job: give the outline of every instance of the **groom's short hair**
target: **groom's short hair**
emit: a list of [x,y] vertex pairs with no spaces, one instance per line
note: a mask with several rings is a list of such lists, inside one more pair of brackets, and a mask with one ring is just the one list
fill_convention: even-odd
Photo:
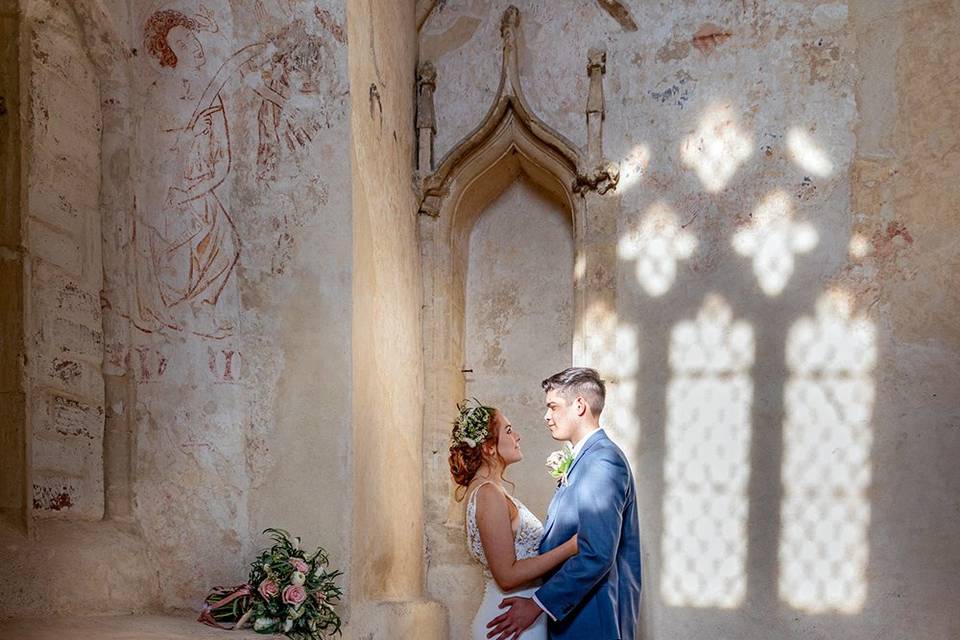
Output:
[[597,370],[585,367],[570,367],[543,380],[541,384],[545,393],[556,391],[569,401],[579,395],[586,400],[594,416],[599,417],[604,407],[605,401],[605,383],[601,378]]

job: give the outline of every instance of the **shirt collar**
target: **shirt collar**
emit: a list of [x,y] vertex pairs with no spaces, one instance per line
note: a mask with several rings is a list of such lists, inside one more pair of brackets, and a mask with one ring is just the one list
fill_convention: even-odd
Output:
[[584,437],[578,442],[573,446],[573,456],[575,460],[588,441],[599,433],[604,430],[601,428],[597,428]]

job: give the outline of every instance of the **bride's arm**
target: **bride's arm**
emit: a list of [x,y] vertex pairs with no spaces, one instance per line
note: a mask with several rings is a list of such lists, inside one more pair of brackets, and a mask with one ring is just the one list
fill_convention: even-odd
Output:
[[478,489],[476,519],[484,554],[494,579],[500,588],[505,591],[511,591],[539,578],[577,553],[576,537],[572,538],[560,546],[546,553],[530,558],[517,560],[514,545],[514,534],[512,530],[509,509],[504,495],[495,485],[485,485]]

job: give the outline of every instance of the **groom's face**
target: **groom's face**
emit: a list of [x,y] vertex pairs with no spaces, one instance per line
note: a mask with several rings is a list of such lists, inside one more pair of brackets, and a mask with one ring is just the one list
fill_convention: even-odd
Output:
[[546,411],[544,419],[553,439],[560,441],[571,441],[575,432],[578,418],[578,414],[573,404],[566,399],[556,390],[552,390],[546,393]]

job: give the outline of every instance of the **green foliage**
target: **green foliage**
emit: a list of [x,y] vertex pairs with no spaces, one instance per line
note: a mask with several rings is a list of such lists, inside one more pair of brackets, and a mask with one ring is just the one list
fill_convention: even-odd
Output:
[[[300,539],[291,537],[289,533],[281,529],[269,528],[264,531],[274,542],[271,548],[262,552],[251,565],[248,582],[255,591],[252,616],[255,631],[263,633],[282,633],[295,640],[319,640],[341,632],[341,619],[333,607],[342,599],[342,591],[334,580],[343,574],[340,570],[330,570],[328,554],[320,546],[309,555],[300,548]],[[300,586],[305,592],[305,599],[298,603],[291,602],[291,597],[285,597],[289,588]],[[307,571],[297,571],[297,565],[306,567]],[[276,589],[269,589],[271,583]]]
[[471,448],[475,447],[489,436],[489,422],[493,413],[494,409],[483,405],[474,398],[471,405],[471,401],[467,400],[457,406],[459,413],[456,423],[456,429],[451,439],[451,448],[465,443]]

